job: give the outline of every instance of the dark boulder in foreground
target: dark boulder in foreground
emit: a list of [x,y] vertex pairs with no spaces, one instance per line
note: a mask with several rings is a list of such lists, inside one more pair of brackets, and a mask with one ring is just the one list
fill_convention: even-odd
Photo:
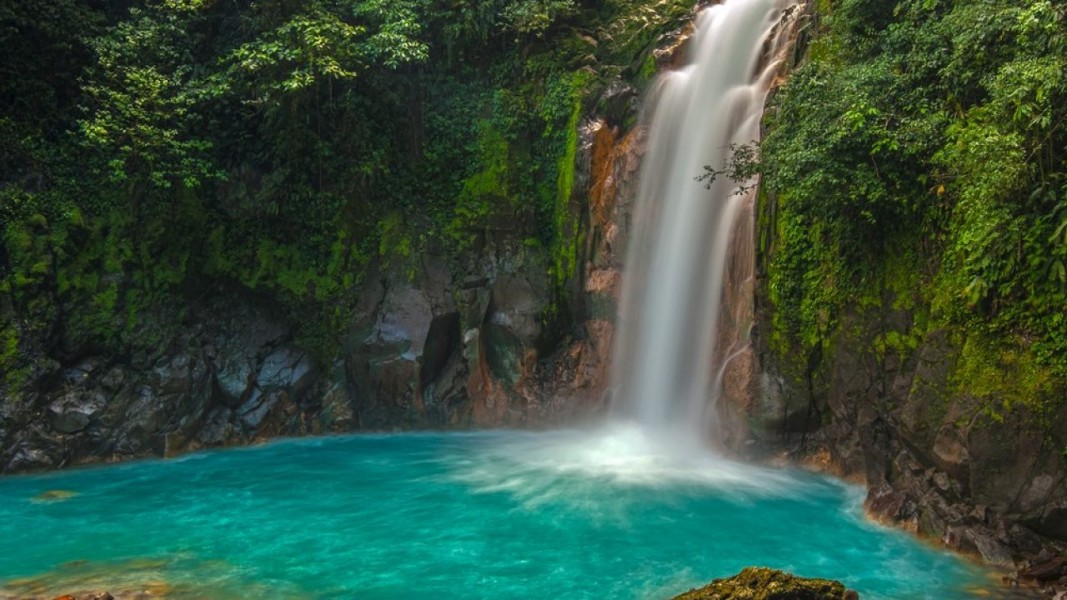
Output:
[[830,580],[801,578],[784,572],[767,568],[748,567],[733,577],[715,580],[705,587],[691,590],[674,598],[673,600],[847,600],[858,599],[858,593],[846,589],[842,583]]

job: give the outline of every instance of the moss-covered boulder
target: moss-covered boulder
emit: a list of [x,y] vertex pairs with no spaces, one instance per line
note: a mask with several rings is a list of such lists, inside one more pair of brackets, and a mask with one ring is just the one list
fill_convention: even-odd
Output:
[[748,567],[733,577],[715,580],[705,587],[691,590],[674,598],[673,600],[845,600],[858,599],[856,592],[847,590],[842,583],[830,580],[801,578],[784,572],[767,568]]

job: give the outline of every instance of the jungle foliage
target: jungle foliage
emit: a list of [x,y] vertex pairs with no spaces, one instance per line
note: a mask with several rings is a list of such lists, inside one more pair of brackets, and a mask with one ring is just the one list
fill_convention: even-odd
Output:
[[655,37],[689,17],[692,4],[675,0],[235,0],[130,0],[105,4],[94,0],[14,0],[0,4],[0,345],[0,386],[27,380],[49,355],[64,362],[93,351],[125,355],[167,336],[146,334],[147,314],[170,311],[172,323],[195,294],[242,289],[272,299],[286,309],[311,346],[327,353],[352,303],[354,290],[369,263],[411,272],[425,252],[457,257],[497,231],[546,254],[558,286],[573,273],[575,224],[568,222],[578,115],[613,78],[641,79]]
[[907,346],[933,330],[946,331],[962,349],[957,378],[961,391],[981,396],[1014,387],[1020,393],[1001,396],[1031,402],[1061,394],[1067,370],[1067,73],[1067,3],[1056,0],[820,0],[805,32],[806,56],[773,99],[759,161],[769,194],[776,199],[774,247],[766,268],[775,309],[774,336],[781,350],[806,357],[826,346],[846,311],[881,305],[887,297],[916,316],[912,328],[896,341]]

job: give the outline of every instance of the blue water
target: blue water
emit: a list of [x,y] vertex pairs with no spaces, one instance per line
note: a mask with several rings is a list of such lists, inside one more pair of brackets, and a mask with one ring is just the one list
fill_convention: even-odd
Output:
[[765,565],[805,575],[840,579],[867,598],[964,598],[989,586],[989,576],[978,567],[862,519],[860,489],[812,474],[744,466],[707,456],[677,460],[657,451],[635,430],[584,432],[368,435],[283,441],[252,448],[200,453],[165,461],[146,461],[42,475],[0,478],[0,598],[54,594],[82,589],[154,589],[178,598],[551,598],[664,598],[752,565]]

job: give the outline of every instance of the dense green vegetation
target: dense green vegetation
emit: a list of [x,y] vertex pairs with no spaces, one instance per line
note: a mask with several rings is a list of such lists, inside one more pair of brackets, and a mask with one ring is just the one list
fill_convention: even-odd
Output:
[[[26,381],[48,355],[65,361],[93,351],[124,355],[162,341],[195,294],[247,290],[271,298],[287,310],[310,346],[329,353],[369,264],[413,275],[427,252],[460,264],[496,236],[516,239],[543,256],[560,291],[574,275],[578,233],[571,204],[579,120],[617,77],[640,84],[654,73],[650,47],[658,34],[689,18],[692,4],[678,0],[394,0],[139,0],[103,4],[88,0],[13,0],[0,6],[0,226],[0,385]],[[908,329],[884,332],[875,342],[884,351],[907,352],[933,331],[944,331],[963,352],[956,369],[959,391],[1026,403],[1063,393],[1054,386],[1067,375],[1067,77],[1067,2],[1050,0],[820,0],[801,38],[806,58],[774,96],[758,163],[774,208],[762,217],[774,321],[773,339],[784,356],[807,357],[823,352],[849,312],[883,308],[886,300],[914,315]]]
[[885,332],[873,343],[903,356],[933,331],[944,331],[962,352],[953,377],[960,393],[998,399],[994,412],[1021,401],[1033,406],[1063,401],[1067,362],[1067,69],[1067,2],[1047,0],[990,1],[985,0],[821,0],[805,33],[807,57],[778,92],[768,114],[768,131],[759,162],[776,208],[763,221],[775,230],[767,272],[775,311],[774,338],[783,356],[809,357],[825,351],[846,317],[868,310],[905,309],[915,317],[907,327]]
[[[559,287],[573,275],[577,233],[570,207],[579,116],[614,78],[647,79],[650,46],[657,35],[691,15],[691,4],[676,0],[488,0],[473,3],[450,0],[137,0],[109,4],[85,0],[13,0],[0,6],[0,221],[0,370],[6,383],[25,381],[48,353],[64,361],[94,351],[123,355],[166,338],[159,324],[174,323],[193,293],[247,289],[274,299],[289,312],[312,347],[328,352],[369,263],[414,274],[420,256],[430,252],[457,260],[495,234],[525,241],[530,250],[544,254]],[[145,319],[161,311],[168,318]]]

